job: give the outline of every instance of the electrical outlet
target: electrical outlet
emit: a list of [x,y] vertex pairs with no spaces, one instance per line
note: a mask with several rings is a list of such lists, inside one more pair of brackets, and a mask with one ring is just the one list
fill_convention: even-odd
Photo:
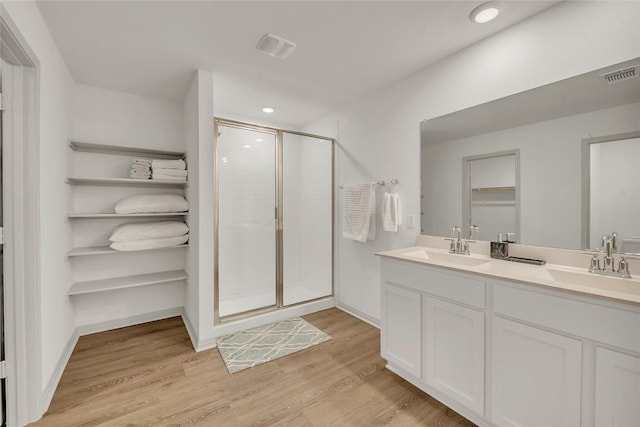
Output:
[[408,215],[407,220],[407,228],[409,229],[413,229],[415,226],[415,215]]

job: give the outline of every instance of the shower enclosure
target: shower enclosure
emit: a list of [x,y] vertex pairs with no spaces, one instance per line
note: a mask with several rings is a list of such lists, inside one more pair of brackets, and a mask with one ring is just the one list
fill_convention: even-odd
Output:
[[229,120],[215,119],[216,186],[215,251],[215,320],[219,323],[315,300],[333,295],[332,250],[333,222],[333,139],[297,132],[257,126]]

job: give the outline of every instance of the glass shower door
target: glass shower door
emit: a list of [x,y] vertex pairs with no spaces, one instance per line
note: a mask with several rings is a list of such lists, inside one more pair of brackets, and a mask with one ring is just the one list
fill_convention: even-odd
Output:
[[282,142],[283,160],[282,200],[283,206],[282,230],[283,236],[283,305],[286,306],[327,296],[332,295],[332,188],[333,184],[332,171],[332,141],[318,138],[283,132]]
[[217,160],[218,180],[218,318],[277,305],[276,290],[277,242],[275,209],[277,197],[277,152],[276,133],[219,125],[218,130]]

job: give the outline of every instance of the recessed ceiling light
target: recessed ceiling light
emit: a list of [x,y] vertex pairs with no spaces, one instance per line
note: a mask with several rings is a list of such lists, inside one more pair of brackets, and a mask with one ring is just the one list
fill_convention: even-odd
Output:
[[273,113],[275,110],[271,107],[263,107],[262,110],[265,113]]
[[261,138],[257,138],[256,141],[258,142],[262,142],[265,141]]
[[497,2],[488,2],[482,4],[474,9],[471,13],[470,16],[471,21],[478,23],[486,23],[492,20],[498,16],[499,12],[498,6]]
[[246,144],[248,145],[243,145],[244,148],[251,148],[251,145],[250,145]]

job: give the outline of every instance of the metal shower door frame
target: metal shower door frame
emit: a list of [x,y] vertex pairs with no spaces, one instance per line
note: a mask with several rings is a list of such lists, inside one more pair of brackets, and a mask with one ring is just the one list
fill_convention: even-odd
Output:
[[[214,324],[219,324],[299,305],[335,296],[334,281],[334,244],[335,168],[335,139],[308,133],[281,129],[221,118],[214,118],[214,236]],[[221,317],[219,313],[220,304],[219,293],[220,288],[219,275],[219,162],[219,127],[228,127],[271,134],[276,136],[275,152],[276,164],[275,219],[276,247],[276,304]],[[283,216],[283,139],[285,133],[327,141],[331,142],[331,211],[332,215],[330,232],[332,237],[331,254],[331,294],[289,305],[284,306],[284,250],[283,237],[284,233]]]

